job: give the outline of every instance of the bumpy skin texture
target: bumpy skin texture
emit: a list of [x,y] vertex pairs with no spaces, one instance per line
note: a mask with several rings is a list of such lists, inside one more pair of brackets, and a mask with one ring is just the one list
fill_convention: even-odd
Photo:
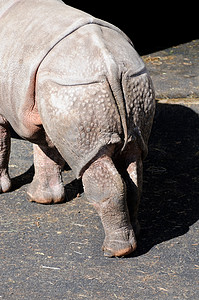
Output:
[[61,173],[65,160],[71,166],[77,178],[82,177],[85,193],[98,212],[105,230],[104,253],[108,256],[122,256],[130,253],[136,249],[135,234],[139,234],[139,224],[137,218],[137,213],[142,187],[142,162],[147,153],[147,145],[155,109],[153,85],[143,62],[135,50],[130,40],[117,28],[112,25],[66,5],[60,0],[22,0],[2,0],[0,6],[0,41],[0,59],[1,63],[0,78],[0,192],[8,192],[11,186],[8,170],[8,164],[10,149],[10,141],[9,126],[11,125],[20,136],[34,143],[35,176],[28,189],[28,200],[44,204],[64,202],[65,194]]

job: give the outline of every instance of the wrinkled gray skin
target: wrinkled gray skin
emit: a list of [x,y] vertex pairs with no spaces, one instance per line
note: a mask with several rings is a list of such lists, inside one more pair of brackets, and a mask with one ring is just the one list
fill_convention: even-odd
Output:
[[7,0],[0,3],[0,58],[1,62],[0,83],[0,192],[8,192],[12,186],[8,173],[8,165],[10,149],[10,125],[22,137],[34,143],[34,157],[35,173],[34,178],[28,189],[28,198],[32,201],[45,204],[64,202],[65,194],[61,173],[66,160],[78,178],[81,176],[86,196],[96,209],[104,226],[105,238],[103,246],[104,254],[108,256],[122,256],[130,253],[136,249],[135,234],[139,232],[137,214],[142,186],[142,162],[147,153],[147,144],[151,129],[155,109],[153,85],[142,60],[134,49],[130,40],[117,28],[110,24],[67,6],[60,0],[37,0]]

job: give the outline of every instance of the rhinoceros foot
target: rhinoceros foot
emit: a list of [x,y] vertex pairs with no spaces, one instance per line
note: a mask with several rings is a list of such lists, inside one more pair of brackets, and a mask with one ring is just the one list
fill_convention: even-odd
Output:
[[125,229],[121,229],[116,231],[111,235],[106,236],[102,249],[104,252],[104,256],[111,257],[119,257],[127,255],[131,253],[136,250],[137,244],[132,228],[127,230],[125,227]]
[[11,187],[11,181],[9,176],[7,172],[5,173],[4,171],[0,176],[0,193],[4,193],[10,191]]
[[60,203],[64,202],[65,198],[65,192],[64,187],[61,183],[54,186],[50,186],[48,183],[39,181],[36,178],[30,185],[27,192],[27,199],[31,202],[36,202],[42,204],[53,204]]

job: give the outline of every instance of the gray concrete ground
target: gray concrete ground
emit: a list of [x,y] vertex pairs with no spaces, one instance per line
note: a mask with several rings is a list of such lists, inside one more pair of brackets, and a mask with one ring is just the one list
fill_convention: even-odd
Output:
[[154,84],[156,92],[156,97],[161,99],[170,98],[195,98],[199,97],[199,40],[194,40],[194,41],[174,47],[163,50],[143,57],[146,63],[149,71],[153,79]]
[[[199,263],[198,255],[199,245],[198,239],[199,215],[198,203],[199,195],[199,151],[198,84],[197,58],[199,41],[194,42],[153,54],[145,58],[156,88],[158,101],[156,115],[149,146],[149,153],[144,165],[144,190],[139,216],[142,229],[138,242],[138,250],[132,255],[125,258],[105,258],[100,250],[104,235],[101,223],[95,211],[87,201],[82,192],[81,182],[76,180],[70,170],[64,172],[64,181],[67,189],[68,201],[59,205],[45,206],[28,202],[26,198],[27,184],[31,182],[33,174],[32,144],[12,138],[12,151],[10,163],[10,173],[13,180],[13,191],[0,195],[0,299],[25,299],[30,300],[37,299],[118,299],[122,300],[137,299],[199,299],[198,281]],[[191,48],[193,56],[184,55],[185,51]],[[169,52],[172,57],[166,59]]]

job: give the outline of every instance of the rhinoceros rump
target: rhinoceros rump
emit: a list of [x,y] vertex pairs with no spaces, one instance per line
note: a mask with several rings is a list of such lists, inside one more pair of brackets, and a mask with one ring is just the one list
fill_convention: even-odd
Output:
[[0,4],[0,59],[1,63],[0,78],[0,192],[8,192],[11,186],[8,170],[10,147],[10,125],[23,138],[34,143],[34,157],[35,173],[34,178],[28,189],[28,198],[32,201],[46,204],[62,202],[65,196],[61,173],[65,160],[70,165],[77,178],[82,177],[85,193],[90,202],[94,205],[101,218],[105,230],[104,253],[108,256],[122,256],[131,252],[137,247],[134,231],[138,231],[137,213],[142,183],[142,161],[147,152],[147,144],[152,125],[155,107],[153,86],[144,64],[126,35],[115,26],[66,5],[60,0],[2,0]]

